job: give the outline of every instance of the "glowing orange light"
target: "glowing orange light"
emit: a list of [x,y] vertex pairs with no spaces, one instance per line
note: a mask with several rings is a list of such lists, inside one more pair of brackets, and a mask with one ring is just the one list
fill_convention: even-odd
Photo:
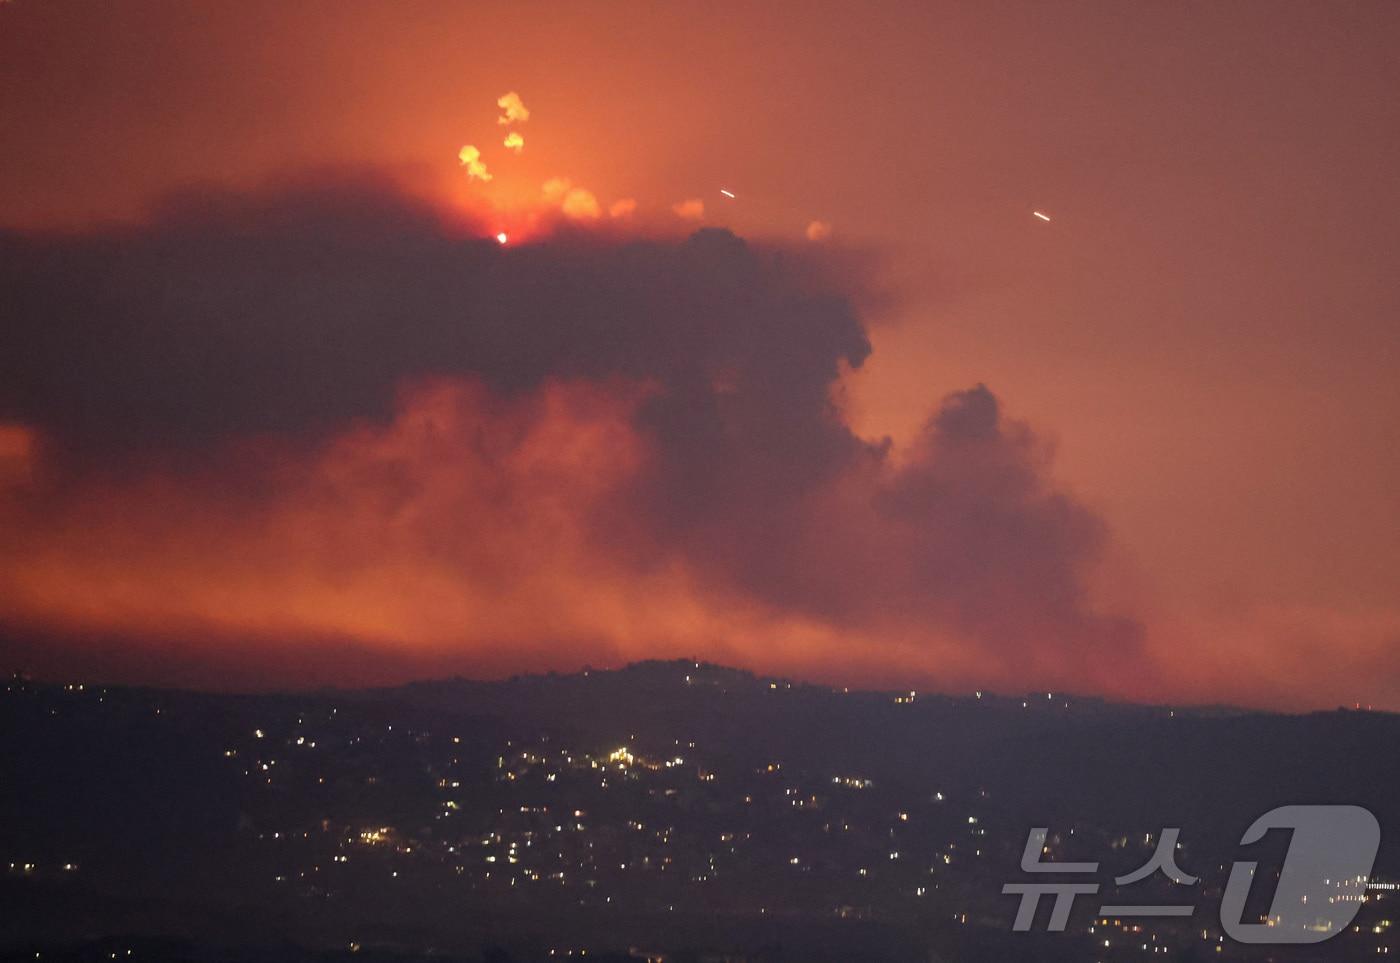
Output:
[[26,427],[20,424],[0,422],[0,461],[13,459],[19,461],[27,460],[31,455],[34,445],[34,438],[32,432]]
[[504,245],[508,242],[509,238],[507,232],[501,232],[496,234],[495,238],[499,244]]

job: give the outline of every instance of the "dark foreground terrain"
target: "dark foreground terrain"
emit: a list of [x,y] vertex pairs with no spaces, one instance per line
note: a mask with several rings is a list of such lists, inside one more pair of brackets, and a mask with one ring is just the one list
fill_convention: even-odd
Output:
[[[1392,830],[1400,825],[1400,717],[1347,710],[1303,716],[1119,706],[1043,692],[1011,699],[844,692],[686,662],[491,683],[449,681],[367,692],[238,696],[10,681],[0,693],[0,960],[506,960],[609,959],[832,961],[1370,960],[1400,954],[1391,919],[1400,907],[1400,849]],[[1369,807],[1384,831],[1373,877],[1338,895],[1365,901],[1354,927],[1311,950],[1238,946],[1220,932],[1219,894],[1233,860],[1277,857],[1280,841],[1246,852],[1238,839],[1255,818],[1280,804],[1343,803]],[[1001,885],[1026,879],[1018,866],[1029,828],[1049,826],[1048,859],[1102,862],[1103,899],[1079,899],[1065,933],[1045,934],[1046,909],[1032,934],[1011,933],[1017,902]],[[1160,876],[1116,892],[1112,878],[1146,864],[1164,827],[1182,828],[1178,862],[1202,882],[1178,887]],[[1099,903],[1194,903],[1194,917],[1163,920],[1099,918]],[[1269,907],[1267,879],[1249,905]]]

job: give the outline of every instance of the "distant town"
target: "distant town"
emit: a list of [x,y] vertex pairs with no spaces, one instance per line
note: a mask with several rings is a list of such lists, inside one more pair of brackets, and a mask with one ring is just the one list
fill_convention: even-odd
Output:
[[[1263,948],[1237,945],[1222,932],[1217,909],[1242,828],[1273,803],[1336,794],[1394,819],[1397,803],[1366,787],[1394,785],[1400,718],[1351,710],[1297,718],[1218,710],[1118,706],[1051,693],[1011,697],[858,692],[792,683],[690,661],[495,682],[448,681],[364,692],[237,696],[11,680],[2,688],[5,912],[0,922],[6,958],[277,958],[281,954],[542,960],[572,957],[671,960],[1264,960]],[[1011,932],[1018,902],[1001,887],[1017,880],[1029,828],[1047,825],[1046,861],[1097,860],[1121,873],[1148,862],[1166,826],[1181,826],[1177,858],[1201,883],[1183,888],[1163,878],[1079,902],[1064,933]],[[1339,882],[1336,897],[1365,903],[1351,930],[1314,949],[1308,960],[1362,960],[1395,953],[1396,847],[1389,838],[1373,879]],[[1196,905],[1190,916],[1146,920],[1097,914],[1099,905],[1184,901]],[[1332,777],[1355,764],[1352,786]],[[124,944],[91,934],[132,933]],[[1228,765],[1237,745],[1246,761]]]

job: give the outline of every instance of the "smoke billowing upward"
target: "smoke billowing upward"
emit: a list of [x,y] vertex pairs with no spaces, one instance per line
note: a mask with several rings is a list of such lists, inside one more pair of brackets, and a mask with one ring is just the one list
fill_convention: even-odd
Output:
[[905,457],[852,432],[832,399],[844,370],[860,368],[871,349],[857,306],[867,293],[859,271],[841,269],[838,253],[753,245],[722,229],[703,229],[684,239],[620,239],[570,232],[511,248],[449,227],[433,210],[372,182],[175,198],[140,225],[61,235],[0,236],[0,298],[7,306],[7,348],[0,356],[0,421],[8,426],[0,519],[13,535],[0,550],[0,621],[23,628],[170,639],[195,632],[309,646],[329,639],[455,666],[506,669],[652,654],[726,655],[752,664],[896,666],[948,681],[1030,679],[1115,687],[1119,666],[1139,656],[1137,624],[1095,612],[1085,585],[1105,539],[1099,519],[1047,481],[1045,448],[981,385],[947,396]]

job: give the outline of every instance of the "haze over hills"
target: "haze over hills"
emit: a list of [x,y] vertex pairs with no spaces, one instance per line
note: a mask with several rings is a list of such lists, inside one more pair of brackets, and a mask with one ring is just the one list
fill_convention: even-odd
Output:
[[[1400,716],[1343,710],[1299,716],[1122,705],[1043,692],[1019,698],[846,691],[693,662],[644,662],[622,669],[485,682],[455,679],[366,691],[231,695],[12,680],[0,695],[0,862],[8,871],[0,938],[14,954],[94,953],[93,934],[129,933],[148,958],[285,958],[350,952],[540,959],[589,948],[591,958],[640,948],[667,958],[1001,960],[1034,950],[1036,960],[1130,960],[1147,945],[1182,958],[1264,959],[1255,948],[1219,943],[1218,892],[1244,829],[1266,810],[1290,803],[1365,805],[1385,827],[1399,825]],[[1181,827],[1181,864],[1202,880],[1194,919],[1116,926],[1107,953],[1087,902],[1064,934],[1011,934],[1016,904],[1000,887],[1016,879],[1028,829],[1049,826],[1054,860],[1091,859],[1120,874],[1145,863],[1164,827]],[[1377,932],[1345,933],[1306,958],[1351,960],[1389,947],[1388,908],[1378,892],[1359,918]],[[1400,847],[1386,835],[1374,878],[1400,877]]]

